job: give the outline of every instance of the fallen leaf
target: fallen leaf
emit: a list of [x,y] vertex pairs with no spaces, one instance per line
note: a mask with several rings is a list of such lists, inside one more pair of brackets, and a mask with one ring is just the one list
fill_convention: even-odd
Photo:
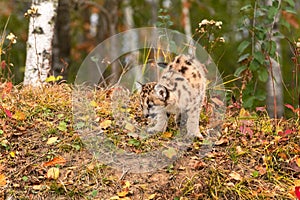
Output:
[[156,196],[156,194],[150,194],[152,195],[148,196],[147,200],[151,200],[155,198]]
[[226,186],[233,187],[235,186],[234,183],[230,182],[229,183],[225,183]]
[[8,118],[12,118],[12,116],[11,112],[7,109],[3,108],[5,113]]
[[103,129],[106,129],[111,126],[112,122],[111,120],[105,120],[100,123],[100,127]]
[[9,153],[12,158],[16,157],[15,156],[15,151],[14,153],[13,151]]
[[297,157],[295,161],[299,168],[300,166],[300,157],[298,157],[298,159]]
[[55,143],[56,141],[57,143],[58,137],[51,137],[47,140],[46,144],[51,145]]
[[5,186],[7,182],[6,180],[6,176],[4,174],[0,174],[0,186]]
[[229,142],[227,138],[222,138],[214,143],[216,144],[214,145],[220,146],[221,145],[225,145],[229,143],[227,142]]
[[281,152],[279,153],[278,154],[278,155],[281,159],[286,160],[287,160],[287,156],[286,153],[282,152]]
[[44,190],[48,187],[45,185],[35,185],[31,188],[34,190],[38,190],[39,191]]
[[123,188],[129,188],[131,185],[129,181],[125,181],[123,184]]
[[242,178],[240,174],[234,171],[230,173],[229,176],[235,180],[239,181],[243,179]]
[[170,132],[164,132],[162,135],[163,138],[171,138],[172,137],[172,133]]
[[177,153],[175,149],[171,147],[169,148],[168,149],[163,151],[162,153],[167,157],[171,159],[172,158],[177,155]]
[[66,161],[63,157],[59,156],[54,158],[50,161],[46,162],[42,164],[43,167],[54,166],[58,164],[61,164],[62,165],[66,163]]
[[120,197],[125,197],[129,194],[129,190],[130,189],[126,188],[124,189],[120,192],[119,192],[116,194]]
[[300,200],[300,186],[296,186],[295,189],[295,194],[298,200]]
[[242,155],[245,154],[245,151],[241,149],[243,148],[240,146],[236,146],[236,151],[238,155]]
[[50,179],[54,179],[54,180],[58,179],[59,175],[59,168],[53,167],[51,168],[47,171],[47,178]]
[[126,123],[125,128],[125,129],[129,131],[134,132],[135,128],[134,125],[133,125],[130,123]]
[[90,103],[90,106],[95,107],[97,107],[98,106],[97,101],[96,103],[93,99]]
[[20,121],[24,121],[26,118],[26,117],[25,113],[21,112],[22,111],[18,111],[11,117],[13,118]]
[[202,169],[207,166],[204,162],[200,161],[198,161],[194,162],[194,164],[192,166],[192,168],[198,170]]

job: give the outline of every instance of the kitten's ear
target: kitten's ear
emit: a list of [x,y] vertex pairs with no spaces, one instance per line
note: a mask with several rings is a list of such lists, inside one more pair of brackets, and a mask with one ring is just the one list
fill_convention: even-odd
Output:
[[144,84],[141,83],[137,81],[135,83],[135,87],[137,92],[141,92],[142,90],[142,88]]
[[169,95],[169,91],[168,90],[165,86],[158,84],[156,84],[154,88],[155,93],[159,98],[160,99],[164,101],[168,99]]

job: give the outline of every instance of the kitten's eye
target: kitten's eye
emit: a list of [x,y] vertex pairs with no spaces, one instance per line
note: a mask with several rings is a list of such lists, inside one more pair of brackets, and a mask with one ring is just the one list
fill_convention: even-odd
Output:
[[149,101],[148,104],[148,108],[152,108],[154,105],[155,104],[151,101]]

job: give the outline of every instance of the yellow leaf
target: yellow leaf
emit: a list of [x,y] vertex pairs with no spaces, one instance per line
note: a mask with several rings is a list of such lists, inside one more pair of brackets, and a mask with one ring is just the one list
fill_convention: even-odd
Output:
[[125,181],[123,188],[129,188],[131,185],[129,181]]
[[93,107],[97,107],[98,105],[96,102],[92,100],[91,102],[90,100],[90,105]]
[[124,190],[122,191],[117,193],[119,197],[126,197],[128,195],[129,191],[128,190]]
[[46,144],[51,145],[55,143],[56,141],[57,143],[58,137],[52,137],[48,139],[46,143]]
[[105,120],[100,123],[100,127],[103,129],[106,129],[111,126],[112,122],[111,120]]
[[58,179],[59,175],[59,168],[53,167],[51,168],[47,171],[47,178],[50,179],[54,179],[54,180]]
[[147,199],[147,200],[151,200],[155,198],[156,196],[156,194],[151,194]]
[[5,186],[7,182],[6,181],[6,176],[4,174],[0,174],[0,186]]
[[242,179],[241,175],[234,171],[230,173],[229,176],[235,180],[240,181]]
[[248,111],[243,108],[240,110],[239,117],[243,118],[244,117],[249,117],[250,115],[249,111]]
[[13,151],[9,153],[12,158],[16,157],[15,156],[15,151],[14,153]]
[[23,121],[24,119],[25,121],[26,116],[23,112],[19,111],[17,111],[12,117],[17,120]]

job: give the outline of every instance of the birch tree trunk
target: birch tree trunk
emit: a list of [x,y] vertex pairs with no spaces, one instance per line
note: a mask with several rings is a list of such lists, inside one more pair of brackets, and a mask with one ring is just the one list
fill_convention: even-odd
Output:
[[44,83],[51,69],[52,59],[52,42],[54,34],[54,27],[56,15],[56,10],[58,6],[58,0],[32,0],[32,7],[28,10],[27,14],[30,18],[29,27],[28,39],[27,44],[27,51],[24,82],[24,85],[38,86]]

